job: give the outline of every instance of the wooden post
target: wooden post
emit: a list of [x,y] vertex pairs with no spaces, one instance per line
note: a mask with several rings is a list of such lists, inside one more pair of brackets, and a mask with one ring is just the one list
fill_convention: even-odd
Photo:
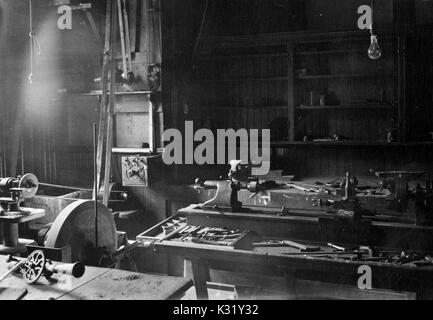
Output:
[[294,50],[293,43],[290,42],[287,47],[288,59],[287,77],[288,81],[287,87],[288,105],[288,119],[289,131],[288,133],[289,141],[295,141],[295,116],[296,108],[294,98]]
[[116,90],[116,84],[115,80],[116,66],[115,56],[116,43],[117,21],[117,17],[116,12],[117,6],[115,1],[113,1],[112,4],[111,38],[110,45],[111,48],[110,53],[110,87],[109,106],[107,114],[107,131],[106,138],[105,169],[104,179],[103,200],[104,205],[108,206],[109,196],[110,196],[109,192],[111,169],[112,158],[113,136],[113,114],[116,98],[115,94]]
[[407,106],[406,95],[406,36],[399,36],[398,39],[398,94],[398,127],[399,131],[398,134],[400,143],[405,143],[407,136],[406,123],[407,115],[406,110]]
[[[101,79],[102,83],[102,93],[100,103],[100,113],[98,133],[97,152],[97,162],[96,164],[97,168],[96,170],[97,174],[96,189],[99,190],[100,185],[102,178],[102,163],[104,148],[104,141],[106,124],[107,110],[107,104],[108,78],[109,66],[111,58],[110,48],[111,42],[113,37],[111,37],[112,31],[112,0],[107,0],[106,17],[105,39],[104,54],[102,75]],[[92,196],[97,197],[97,194]]]
[[207,282],[210,281],[210,276],[209,269],[205,262],[201,260],[192,260],[191,262],[195,288],[196,288],[197,299],[202,300],[208,300],[209,298],[207,286]]

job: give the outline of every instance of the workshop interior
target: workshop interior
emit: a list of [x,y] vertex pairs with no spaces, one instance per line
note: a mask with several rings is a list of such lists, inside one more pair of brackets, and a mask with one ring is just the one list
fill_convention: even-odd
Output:
[[[433,296],[433,0],[0,0],[0,300],[430,300]],[[259,166],[270,170],[258,173]]]

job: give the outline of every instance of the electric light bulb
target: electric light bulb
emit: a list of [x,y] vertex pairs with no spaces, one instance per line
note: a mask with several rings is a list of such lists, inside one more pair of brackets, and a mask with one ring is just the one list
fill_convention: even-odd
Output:
[[368,54],[369,58],[373,60],[377,60],[381,58],[382,54],[382,50],[380,47],[378,43],[377,36],[375,35],[371,35],[371,44],[368,50]]

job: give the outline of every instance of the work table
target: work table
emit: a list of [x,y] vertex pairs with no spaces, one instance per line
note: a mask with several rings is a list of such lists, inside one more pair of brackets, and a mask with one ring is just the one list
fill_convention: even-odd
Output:
[[[136,273],[114,269],[91,267],[87,267],[84,276],[77,279],[69,276],[61,275],[53,275],[55,282],[50,282],[42,276],[35,285],[26,284],[20,276],[12,275],[0,283],[0,300],[15,300],[27,290],[27,294],[22,298],[25,300],[170,300],[180,298],[186,290],[192,286],[192,281],[184,278],[164,276],[151,274]],[[0,256],[0,274],[2,275],[8,271],[7,267],[6,256]]]

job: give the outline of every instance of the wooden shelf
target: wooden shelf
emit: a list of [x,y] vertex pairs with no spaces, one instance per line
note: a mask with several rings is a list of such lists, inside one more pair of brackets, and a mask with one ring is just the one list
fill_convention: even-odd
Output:
[[[367,47],[347,48],[340,49],[320,50],[310,50],[294,51],[295,55],[302,56],[320,55],[345,54],[354,53],[365,54],[366,58],[367,57],[367,53],[368,45]],[[382,50],[389,52],[394,50],[393,48],[385,47],[386,46],[381,46]]]
[[199,79],[195,81],[204,82],[208,82],[212,83],[221,82],[235,82],[254,81],[286,81],[289,79],[286,77],[268,77],[264,78],[240,78],[220,79]]
[[298,75],[298,79],[302,80],[311,79],[322,79],[343,78],[356,78],[367,77],[365,78],[372,77],[382,77],[380,78],[387,77],[391,77],[395,75],[391,74],[387,74],[367,73],[354,73],[352,74],[329,74],[309,75]]
[[250,105],[248,106],[213,106],[214,109],[220,109],[224,110],[231,109],[258,109],[273,108],[284,109],[289,107],[286,105]]
[[203,57],[198,58],[197,61],[203,62],[207,61],[224,60],[234,60],[241,59],[258,58],[279,57],[288,57],[288,53],[262,53],[258,54],[244,54],[224,55],[219,55]]
[[303,56],[316,55],[320,55],[339,54],[344,54],[354,52],[361,52],[361,49],[348,49],[350,48],[346,49],[326,50],[320,50],[300,51],[294,53],[297,55]]
[[337,140],[333,141],[305,141],[307,142],[301,141],[271,141],[271,148],[282,148],[294,146],[373,146],[400,147],[423,146],[433,146],[433,142],[415,142],[407,143],[391,142],[391,143],[383,141],[375,141],[375,142],[347,140]]
[[[153,93],[150,91],[133,91],[129,92],[115,92],[115,95],[119,96],[124,95],[147,95]],[[94,91],[87,93],[81,94],[79,95],[86,96],[100,96],[102,95],[102,91],[100,90],[96,91]],[[111,92],[107,92],[108,96],[110,93]]]
[[328,105],[322,106],[318,105],[308,106],[302,105],[297,108],[299,110],[333,110],[342,109],[346,110],[355,109],[382,109],[397,110],[398,106],[388,105],[384,105],[376,104],[378,105],[368,104],[355,104],[351,105]]

